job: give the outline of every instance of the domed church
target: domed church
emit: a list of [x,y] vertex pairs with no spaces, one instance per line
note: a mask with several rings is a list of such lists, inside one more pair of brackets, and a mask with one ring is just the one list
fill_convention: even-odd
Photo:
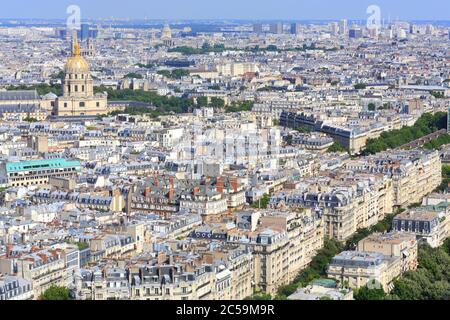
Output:
[[94,116],[108,113],[107,95],[102,93],[94,94],[93,80],[90,73],[90,68],[88,63],[81,55],[81,48],[75,35],[72,46],[72,55],[67,61],[65,68],[65,77],[63,81],[63,96],[56,98],[54,114],[61,117],[80,116]]

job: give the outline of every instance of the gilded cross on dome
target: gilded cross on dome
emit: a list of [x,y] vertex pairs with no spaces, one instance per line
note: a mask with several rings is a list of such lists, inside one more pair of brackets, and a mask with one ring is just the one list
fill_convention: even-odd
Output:
[[76,38],[74,41],[73,49],[73,53],[72,51],[73,56],[80,56],[81,54],[81,49],[79,44]]

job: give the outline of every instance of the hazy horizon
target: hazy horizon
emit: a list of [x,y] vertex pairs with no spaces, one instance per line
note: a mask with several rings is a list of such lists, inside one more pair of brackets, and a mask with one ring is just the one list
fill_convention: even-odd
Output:
[[82,19],[120,19],[141,20],[145,19],[156,20],[296,20],[333,20],[340,19],[359,20],[368,18],[366,10],[369,5],[378,5],[381,9],[382,18],[387,21],[400,20],[450,20],[450,0],[430,0],[426,1],[414,0],[409,1],[403,0],[396,1],[382,0],[318,0],[314,1],[296,0],[229,0],[221,2],[217,0],[166,0],[162,1],[148,0],[129,0],[125,2],[117,0],[80,0],[76,1],[66,0],[53,1],[45,0],[36,1],[28,0],[15,0],[17,1],[4,3],[0,11],[0,19],[38,19],[47,20],[66,19],[69,15],[65,12],[68,6],[74,4],[80,6]]

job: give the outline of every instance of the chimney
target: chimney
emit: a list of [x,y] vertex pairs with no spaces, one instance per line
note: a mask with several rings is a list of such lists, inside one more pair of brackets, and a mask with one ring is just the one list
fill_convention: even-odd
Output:
[[198,186],[196,186],[195,188],[194,186],[193,193],[194,197],[195,197],[199,194],[200,190]]
[[159,252],[158,255],[157,259],[158,263],[158,265],[162,265],[164,264],[166,260],[166,256],[164,252]]
[[7,246],[6,252],[6,256],[8,259],[11,255],[12,250],[14,246],[15,245],[11,244]]
[[47,255],[39,253],[37,255],[41,258],[44,264],[46,264],[48,262],[48,258]]
[[235,177],[234,177],[230,179],[230,183],[231,187],[235,193],[238,191],[238,179]]
[[174,187],[174,179],[175,178],[171,177],[169,179],[169,200],[172,200],[174,196],[175,192]]
[[224,192],[224,181],[222,177],[218,177],[217,180],[216,187],[216,191],[221,194],[225,193]]

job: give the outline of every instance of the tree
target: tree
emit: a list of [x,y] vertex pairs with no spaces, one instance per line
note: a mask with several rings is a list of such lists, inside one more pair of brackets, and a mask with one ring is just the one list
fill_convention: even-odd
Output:
[[[382,133],[378,139],[368,139],[366,145],[363,155],[373,154],[390,149],[396,148],[439,130],[447,128],[447,113],[441,112],[434,114],[426,113],[421,116],[412,127],[404,127],[400,129]],[[439,141],[443,142],[447,138],[443,138]],[[439,144],[439,142],[435,142],[435,144]]]
[[355,300],[384,300],[386,296],[386,294],[382,288],[381,284],[375,280],[372,280],[369,284],[360,288],[356,290],[355,291],[354,296]]
[[125,75],[124,78],[137,79],[143,79],[143,76],[141,74],[135,73],[129,73]]
[[240,112],[245,111],[251,111],[253,108],[253,102],[247,101],[241,101],[239,102],[234,102],[229,106],[226,109],[226,113]]
[[27,117],[23,119],[26,123],[27,122],[33,123],[38,122],[38,118],[37,120],[36,118],[27,116]]
[[269,294],[262,292],[258,292],[260,293],[256,293],[252,296],[244,299],[245,300],[255,300],[264,301],[268,301],[272,300],[272,296]]
[[304,133],[302,134],[310,133],[311,131],[311,130],[305,127],[300,127],[296,130],[300,133]]
[[270,196],[269,194],[265,194],[261,199],[252,204],[252,207],[258,209],[267,209],[268,205],[270,201]]
[[328,148],[327,152],[331,153],[342,152],[347,152],[347,151],[340,143],[336,142]]
[[214,108],[224,108],[225,104],[225,101],[223,99],[215,97],[212,97],[211,100],[210,106]]
[[200,107],[206,107],[208,104],[208,98],[204,96],[202,96],[197,98],[197,105]]
[[69,300],[70,298],[70,293],[69,289],[65,287],[56,286],[52,286],[44,292],[39,298],[41,300],[48,300],[52,301],[63,300]]
[[65,76],[65,72],[61,70],[61,71],[58,72],[58,73],[51,75],[51,79],[56,80],[61,80],[61,81],[63,80]]
[[353,87],[357,90],[366,89],[367,85],[362,83],[358,83],[360,84],[357,84]]
[[376,109],[376,105],[373,103],[369,103],[368,106],[368,110],[371,111],[375,111]]
[[85,249],[89,248],[89,244],[86,242],[79,242],[76,244],[79,250],[81,251]]
[[278,290],[278,296],[283,296],[287,297],[293,294],[297,291],[298,285],[294,283],[286,285],[280,287]]

